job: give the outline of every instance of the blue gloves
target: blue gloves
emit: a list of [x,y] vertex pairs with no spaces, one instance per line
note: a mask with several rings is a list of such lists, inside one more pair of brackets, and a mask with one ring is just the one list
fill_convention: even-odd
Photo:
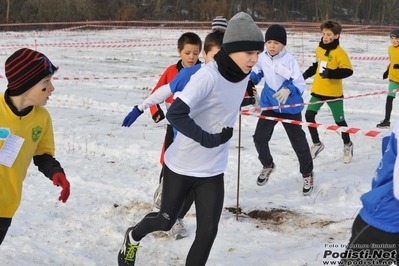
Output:
[[144,112],[139,110],[137,104],[132,110],[124,119],[122,125],[122,127],[130,127],[135,121],[135,120]]

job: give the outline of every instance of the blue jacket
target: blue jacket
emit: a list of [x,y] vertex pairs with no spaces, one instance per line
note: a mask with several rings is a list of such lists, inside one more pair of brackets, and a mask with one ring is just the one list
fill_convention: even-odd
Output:
[[[282,105],[272,96],[284,87],[288,88],[291,92],[285,104],[303,104],[303,99],[302,95],[306,87],[306,83],[302,76],[302,72],[298,63],[292,54],[284,50],[272,58],[267,52],[260,54],[258,61],[250,75],[250,78],[256,86],[264,77],[264,85],[260,97],[260,107],[265,107],[278,106]],[[279,109],[273,109],[274,112],[279,113],[297,114],[303,110],[304,105],[295,107]]]
[[361,209],[359,214],[366,223],[383,231],[393,233],[399,233],[399,163],[396,164],[397,159],[398,143],[397,137],[399,132],[399,122],[394,127],[388,134],[384,136],[382,143],[382,148],[383,156],[376,170],[372,183],[372,189],[360,197],[364,207]]

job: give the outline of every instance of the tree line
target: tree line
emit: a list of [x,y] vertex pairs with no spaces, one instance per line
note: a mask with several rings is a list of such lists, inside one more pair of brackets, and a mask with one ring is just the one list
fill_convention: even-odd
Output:
[[215,16],[222,15],[229,19],[237,12],[244,11],[252,15],[255,21],[274,21],[278,22],[287,21],[318,22],[329,19],[350,24],[391,25],[399,25],[399,0],[194,0],[74,0],[4,0],[3,5],[0,5],[1,23],[71,22],[88,20],[92,21],[111,20],[123,21],[128,20],[177,20],[200,21],[211,21]]

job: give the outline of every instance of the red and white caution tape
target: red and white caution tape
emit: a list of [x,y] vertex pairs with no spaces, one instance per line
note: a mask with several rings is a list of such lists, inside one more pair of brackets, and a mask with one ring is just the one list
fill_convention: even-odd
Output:
[[[162,75],[150,75],[146,76],[135,76],[127,77],[129,76],[115,77],[61,77],[55,76],[54,75],[53,80],[58,81],[81,81],[100,80],[135,80],[149,78],[158,78]],[[0,80],[4,79],[5,80],[6,78],[4,76],[0,75]]]
[[[389,60],[389,57],[387,56],[350,56],[350,60],[354,60],[369,61],[384,61]],[[295,54],[296,57],[310,57],[315,58],[315,55],[307,54]]]
[[303,106],[323,103],[336,101],[340,100],[344,100],[348,99],[357,98],[382,94],[385,94],[389,92],[399,92],[399,88],[395,90],[387,90],[362,94],[355,95],[351,96],[338,98],[327,100],[304,103],[290,104],[289,104],[277,106],[273,106],[260,108],[253,108],[249,110],[244,110],[241,112],[257,112],[259,113],[264,110],[271,110],[289,108]]
[[302,125],[304,126],[317,128],[321,127],[331,131],[347,133],[352,134],[360,134],[365,136],[374,138],[377,137],[383,137],[383,135],[380,131],[372,130],[364,132],[360,128],[350,127],[343,127],[335,125],[324,125],[316,123],[312,123],[294,120],[273,117],[260,115],[257,113],[253,113],[249,111],[244,112],[243,110],[240,115],[248,116],[252,116],[257,117],[261,119],[265,119],[284,123],[288,123],[296,125]]
[[116,43],[92,43],[89,42],[85,43],[45,43],[23,44],[4,44],[0,45],[1,48],[6,49],[14,49],[20,47],[52,47],[75,48],[124,48],[147,47],[170,46],[176,46],[176,44],[174,43],[148,43],[144,44],[130,43],[124,43],[120,44]]

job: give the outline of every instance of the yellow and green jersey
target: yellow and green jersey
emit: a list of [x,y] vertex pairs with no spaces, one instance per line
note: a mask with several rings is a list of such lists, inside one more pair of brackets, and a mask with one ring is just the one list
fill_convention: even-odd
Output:
[[[14,134],[24,139],[22,146],[19,151],[17,156],[11,167],[0,164],[0,217],[5,218],[12,218],[16,211],[21,201],[22,185],[33,156],[47,154],[54,157],[54,138],[51,118],[49,113],[44,107],[38,106],[33,106],[32,110],[27,114],[23,116],[16,115],[10,108],[5,99],[5,93],[0,94],[0,128],[9,130],[10,134]],[[7,139],[2,138],[0,141],[0,150]]]
[[328,55],[326,55],[326,50],[318,46],[316,50],[316,61],[318,65],[315,75],[314,80],[312,87],[311,92],[320,96],[337,97],[341,97],[343,94],[343,87],[341,78],[323,78],[319,73],[323,71],[323,67],[333,70],[342,69],[348,69],[353,70],[350,60],[348,56],[344,50],[338,45],[336,48],[329,51]]
[[394,69],[394,65],[397,64],[399,64],[399,46],[395,47],[392,45],[388,47],[388,51],[390,62],[388,78],[389,80],[394,82],[399,83],[399,69]]

